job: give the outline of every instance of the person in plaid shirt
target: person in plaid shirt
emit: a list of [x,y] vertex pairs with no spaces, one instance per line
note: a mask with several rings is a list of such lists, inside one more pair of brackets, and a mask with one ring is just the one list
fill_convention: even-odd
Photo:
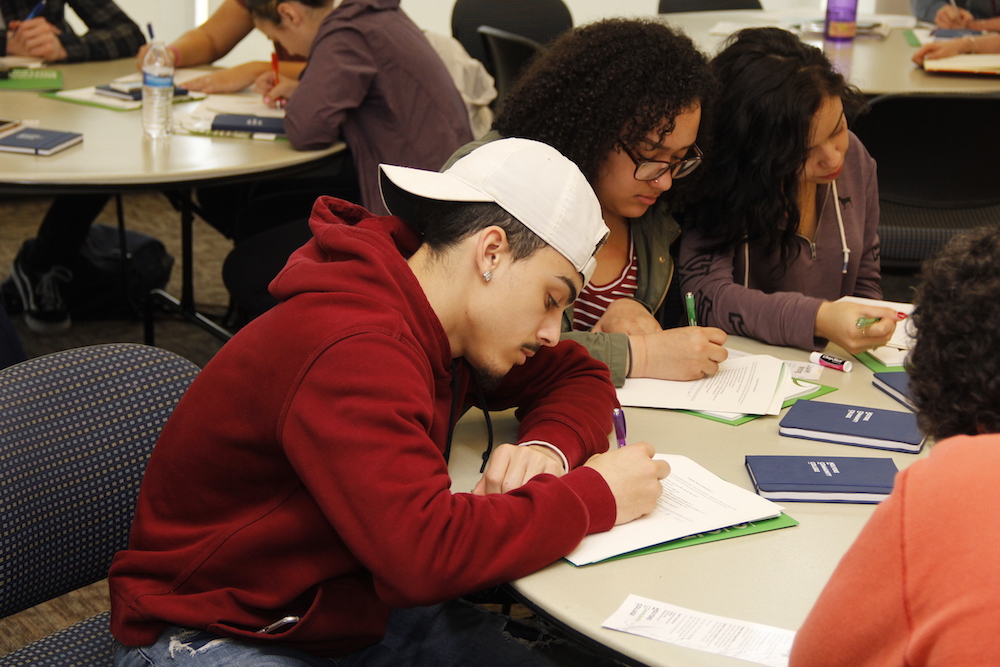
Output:
[[[47,0],[36,17],[26,20],[38,3],[34,0],[0,0],[3,48],[2,53],[9,56],[28,56],[39,57],[49,62],[77,62],[116,59],[135,55],[145,42],[142,32],[132,19],[111,0]],[[89,30],[84,35],[77,35],[65,20],[65,5],[73,9]]]

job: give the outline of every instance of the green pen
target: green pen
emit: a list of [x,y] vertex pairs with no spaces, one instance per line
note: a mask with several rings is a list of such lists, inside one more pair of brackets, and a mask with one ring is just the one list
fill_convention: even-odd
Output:
[[881,318],[857,318],[856,325],[858,329],[864,329],[880,321]]
[[688,323],[689,326],[698,326],[695,307],[695,301],[693,293],[687,292],[685,295],[685,300]]

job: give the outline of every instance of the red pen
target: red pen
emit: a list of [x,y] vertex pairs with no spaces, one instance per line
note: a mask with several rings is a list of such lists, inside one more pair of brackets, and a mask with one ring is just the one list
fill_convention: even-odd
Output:
[[[273,52],[271,57],[272,67],[274,78],[273,85],[276,86],[280,83],[279,68],[279,56],[277,52]],[[281,108],[283,107],[286,101],[285,99],[280,97],[274,100],[276,107]]]

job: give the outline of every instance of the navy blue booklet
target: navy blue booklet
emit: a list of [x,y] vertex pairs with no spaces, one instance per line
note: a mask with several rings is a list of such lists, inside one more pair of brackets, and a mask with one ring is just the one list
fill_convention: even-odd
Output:
[[898,470],[892,458],[799,456],[781,455],[747,455],[745,459],[747,469],[758,494],[772,501],[862,503],[873,504],[885,499],[892,490],[895,476]]
[[273,134],[284,135],[284,118],[267,117],[239,114],[220,114],[215,116],[212,122],[211,129],[216,132],[232,132],[250,135],[255,134]]
[[905,371],[897,371],[893,372],[883,372],[873,373],[872,384],[895,399],[910,409],[915,411],[915,407],[908,393],[909,377]]
[[[137,85],[126,85],[116,84],[100,85],[95,87],[95,93],[128,101],[142,101],[142,89],[141,82]],[[186,88],[174,86],[174,97],[175,101],[184,101],[184,99],[194,99]]]
[[807,400],[798,400],[779,423],[779,435],[911,453],[918,453],[922,448],[924,438],[917,425],[916,415],[912,413],[842,404]]
[[5,151],[26,153],[47,156],[79,143],[83,140],[83,135],[79,133],[59,131],[35,128],[24,128],[12,134],[0,138],[0,150]]

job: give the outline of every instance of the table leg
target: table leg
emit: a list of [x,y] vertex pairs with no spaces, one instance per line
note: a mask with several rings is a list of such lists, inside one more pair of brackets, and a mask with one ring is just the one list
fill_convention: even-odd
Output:
[[233,333],[197,311],[194,294],[193,249],[193,226],[195,215],[195,206],[192,199],[192,190],[188,188],[166,194],[181,214],[181,241],[182,279],[181,298],[178,299],[164,290],[158,289],[152,291],[149,296],[149,304],[145,310],[144,323],[144,340],[147,345],[155,345],[155,324],[152,307],[157,304],[162,305],[200,327],[207,332],[224,341],[229,341]]

